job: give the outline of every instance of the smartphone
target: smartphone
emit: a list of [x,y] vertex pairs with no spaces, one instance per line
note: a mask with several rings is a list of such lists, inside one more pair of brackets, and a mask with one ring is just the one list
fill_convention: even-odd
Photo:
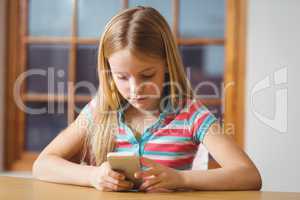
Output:
[[134,177],[134,173],[140,171],[141,169],[140,165],[140,161],[139,156],[133,153],[123,152],[111,152],[107,154],[107,158],[108,162],[113,170],[119,172],[123,173],[125,175],[126,179],[134,183],[134,185],[133,189],[137,189],[141,185],[142,181],[141,179],[137,179]]

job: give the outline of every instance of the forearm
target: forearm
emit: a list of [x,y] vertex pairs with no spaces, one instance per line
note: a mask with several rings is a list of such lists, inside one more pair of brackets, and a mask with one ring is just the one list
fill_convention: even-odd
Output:
[[44,157],[39,159],[34,163],[33,170],[33,176],[38,179],[51,182],[70,184],[86,186],[90,186],[90,175],[91,171],[96,167],[92,166],[89,166],[77,164],[64,159],[54,155],[48,155]]
[[257,170],[251,169],[244,167],[238,168],[231,168],[233,169],[223,168],[213,169],[205,171],[203,170],[194,170],[184,171],[180,172],[183,178],[183,187],[186,188],[200,190],[259,190],[261,187],[261,179],[259,174]]

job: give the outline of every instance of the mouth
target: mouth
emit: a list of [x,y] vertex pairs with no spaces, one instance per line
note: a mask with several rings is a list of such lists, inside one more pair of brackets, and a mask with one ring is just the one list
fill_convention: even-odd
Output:
[[139,97],[137,98],[131,98],[131,100],[136,101],[141,101],[147,99],[147,97]]

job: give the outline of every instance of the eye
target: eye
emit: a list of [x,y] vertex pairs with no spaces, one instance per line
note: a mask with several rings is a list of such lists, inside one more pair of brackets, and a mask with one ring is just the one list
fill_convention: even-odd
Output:
[[153,77],[154,77],[155,73],[154,74],[146,75],[146,74],[141,76],[144,78],[145,79],[149,79]]
[[128,77],[124,76],[119,75],[118,77],[117,75],[117,78],[123,80],[127,80],[127,78]]

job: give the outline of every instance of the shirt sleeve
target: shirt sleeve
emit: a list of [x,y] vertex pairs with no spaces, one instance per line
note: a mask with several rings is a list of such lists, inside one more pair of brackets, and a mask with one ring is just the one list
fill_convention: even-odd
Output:
[[[86,134],[87,134],[91,133],[87,130],[93,130],[93,124],[94,126],[93,119],[93,113],[95,112],[96,106],[96,96],[95,96],[83,107],[79,113],[78,117],[76,118],[74,123],[75,123],[78,129],[84,129]],[[90,143],[85,143],[86,146],[87,144],[86,151],[81,151],[81,164],[88,165],[96,165],[93,154],[91,150],[91,148]],[[85,148],[82,149],[85,150]]]
[[205,136],[209,128],[213,123],[217,121],[217,119],[207,108],[207,107],[202,104],[198,99],[196,102],[196,100],[191,103],[190,108],[189,106],[190,117],[189,121],[191,134],[193,138],[193,141],[197,144],[202,143]]
[[82,127],[86,127],[92,124],[93,120],[93,114],[96,108],[96,96],[95,96],[82,108],[77,118],[76,117],[76,122],[82,126]]
[[96,97],[93,97],[83,108],[80,113],[81,115],[81,113],[90,120],[92,120],[93,113],[96,107]]

